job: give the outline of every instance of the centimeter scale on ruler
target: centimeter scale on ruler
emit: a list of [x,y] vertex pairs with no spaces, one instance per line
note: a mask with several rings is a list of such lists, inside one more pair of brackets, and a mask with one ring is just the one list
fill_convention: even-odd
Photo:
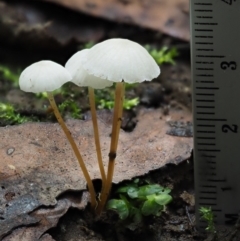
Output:
[[214,214],[215,222],[219,224],[234,224],[237,220],[240,209],[240,60],[240,0],[190,0],[191,24],[191,51],[193,90],[194,136],[194,159],[195,181],[196,205],[196,219],[198,228],[204,228],[204,220],[201,219],[198,211],[200,207],[211,207]]

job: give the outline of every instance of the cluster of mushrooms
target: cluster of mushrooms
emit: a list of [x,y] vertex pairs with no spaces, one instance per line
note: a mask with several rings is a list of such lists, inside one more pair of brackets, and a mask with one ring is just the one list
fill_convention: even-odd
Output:
[[[111,189],[113,175],[119,136],[123,106],[124,94],[124,82],[133,83],[146,81],[150,81],[155,78],[160,74],[160,68],[148,52],[142,46],[135,42],[125,39],[109,39],[93,46],[91,49],[85,49],[78,52],[71,57],[67,62],[64,67],[54,62],[46,60],[34,63],[25,69],[21,74],[19,80],[19,84],[22,91],[36,93],[47,92],[49,101],[55,115],[67,138],[76,156],[83,173],[86,180],[91,198],[91,207],[97,214],[101,213],[105,205]],[[92,181],[78,148],[70,132],[62,118],[56,105],[52,91],[56,90],[68,81],[70,81],[81,87],[88,87],[90,106],[91,110],[94,134],[98,163],[102,180],[102,190],[98,204],[96,200],[96,195]],[[111,140],[107,175],[105,172],[102,158],[95,105],[94,89],[102,89],[113,85],[116,81],[115,96]]]

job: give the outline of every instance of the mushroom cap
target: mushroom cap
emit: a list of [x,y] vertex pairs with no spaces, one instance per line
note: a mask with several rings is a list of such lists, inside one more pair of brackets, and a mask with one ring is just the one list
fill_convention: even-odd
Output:
[[146,49],[137,43],[126,39],[109,39],[93,46],[88,52],[83,62],[83,67],[88,73],[101,78],[107,79],[111,81],[118,82],[124,81],[130,83],[149,81],[157,77],[160,73],[160,69],[153,58],[147,51]]
[[72,56],[67,62],[65,65],[65,67],[69,72],[72,76],[72,78],[71,82],[72,82],[79,86],[87,86],[91,87],[95,89],[102,89],[109,86],[113,85],[113,82],[108,80],[97,77],[93,75],[88,74],[88,73],[82,66],[83,59],[87,57],[86,56],[89,51],[89,49],[86,49],[79,51]]
[[62,85],[71,80],[71,76],[69,72],[62,66],[52,61],[47,60],[43,60],[35,63],[29,66],[25,69],[24,69],[19,78],[19,83],[20,89],[26,92],[31,92],[36,93],[48,91],[48,92],[53,91],[61,87]]

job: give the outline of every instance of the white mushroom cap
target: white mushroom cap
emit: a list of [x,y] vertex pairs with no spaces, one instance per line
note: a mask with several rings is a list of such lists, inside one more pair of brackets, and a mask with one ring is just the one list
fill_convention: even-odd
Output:
[[69,72],[72,76],[72,82],[79,86],[89,86],[95,89],[101,89],[113,85],[113,82],[108,80],[97,77],[93,75],[88,74],[88,73],[82,66],[83,59],[85,59],[87,54],[89,51],[89,49],[86,49],[79,51],[72,56],[67,62],[65,65],[65,67]]
[[116,82],[120,82],[123,80],[126,82],[131,83],[149,81],[157,77],[160,73],[160,69],[153,58],[147,51],[146,49],[137,43],[126,39],[110,39],[97,44],[91,48],[83,62],[83,68],[90,74]]
[[69,72],[62,66],[52,61],[46,60],[42,61],[40,61],[35,63],[24,69],[20,76],[19,81],[20,89],[26,92],[31,92],[36,93],[48,91],[48,92],[53,91],[61,87],[62,85],[71,80],[71,76]]

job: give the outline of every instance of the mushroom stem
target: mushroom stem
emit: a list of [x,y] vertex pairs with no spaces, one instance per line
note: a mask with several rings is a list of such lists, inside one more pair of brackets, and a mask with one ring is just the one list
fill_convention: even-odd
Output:
[[101,199],[96,211],[97,214],[100,215],[105,205],[109,195],[111,189],[115,162],[118,143],[119,138],[119,134],[122,120],[123,102],[124,96],[124,84],[125,83],[121,82],[116,84],[115,95],[115,100],[114,111],[112,128],[111,139],[108,168],[107,177],[106,183],[102,190],[101,195]]
[[47,92],[49,101],[52,108],[57,119],[57,120],[65,134],[76,156],[80,166],[82,170],[87,183],[91,198],[91,207],[94,209],[96,206],[97,205],[96,200],[96,195],[92,181],[85,165],[81,155],[75,142],[70,132],[62,118],[54,99],[52,92]]
[[96,148],[98,163],[102,179],[102,186],[104,186],[106,181],[106,176],[102,159],[102,155],[101,151],[99,135],[97,119],[95,104],[95,101],[94,90],[92,87],[88,87],[89,97],[90,106],[92,118],[94,133],[95,144]]

